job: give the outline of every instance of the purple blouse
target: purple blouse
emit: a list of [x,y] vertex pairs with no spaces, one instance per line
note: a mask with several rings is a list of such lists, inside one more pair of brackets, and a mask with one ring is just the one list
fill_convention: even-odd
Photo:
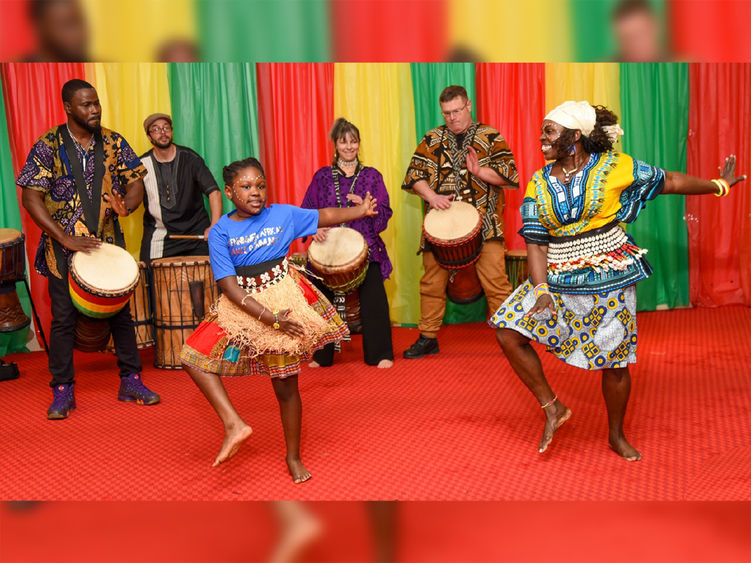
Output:
[[[356,182],[353,193],[364,198],[368,191],[377,201],[377,215],[358,219],[347,224],[347,226],[356,230],[364,236],[369,248],[369,261],[379,263],[383,278],[388,278],[393,269],[380,233],[386,229],[388,221],[393,213],[389,205],[389,197],[382,176],[374,167],[362,167]],[[340,202],[337,202],[332,167],[328,166],[320,169],[316,172],[305,194],[301,207],[311,209],[319,209],[327,207],[339,207],[352,206],[352,203],[347,201],[346,196],[349,192],[355,176],[346,177],[341,170],[339,175],[340,197]]]

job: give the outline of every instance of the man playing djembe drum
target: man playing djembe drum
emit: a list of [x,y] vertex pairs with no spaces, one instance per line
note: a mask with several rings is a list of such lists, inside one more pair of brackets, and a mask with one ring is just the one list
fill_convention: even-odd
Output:
[[[17,179],[17,185],[22,188],[22,203],[34,221],[43,230],[35,260],[35,270],[47,277],[52,316],[49,347],[49,367],[54,400],[48,410],[48,419],[64,419],[75,406],[74,389],[73,349],[77,311],[69,294],[68,268],[71,255],[75,252],[89,252],[101,247],[102,241],[124,247],[124,238],[118,222],[118,216],[126,216],[141,203],[143,195],[143,181],[146,171],[133,150],[122,136],[101,126],[101,106],[96,91],[90,83],[74,78],[62,86],[62,98],[68,123],[53,127],[36,141]],[[117,356],[120,375],[119,400],[147,404],[159,403],[160,397],[143,385],[140,373],[142,367],[137,348],[130,308],[126,306],[109,319]]]
[[[440,210],[450,209],[452,200],[460,200],[473,205],[481,213],[483,246],[474,266],[482,288],[487,298],[489,311],[493,312],[512,292],[505,269],[504,226],[502,216],[505,201],[502,187],[518,188],[518,176],[512,152],[499,132],[491,127],[474,121],[471,115],[472,105],[463,86],[452,85],[442,91],[439,100],[445,124],[426,133],[411,159],[402,188],[420,196],[430,208]],[[439,352],[437,337],[444,316],[450,271],[439,264],[425,239],[420,243],[425,271],[420,281],[421,315],[419,323],[420,335],[417,341],[404,352],[404,358],[414,359]]]

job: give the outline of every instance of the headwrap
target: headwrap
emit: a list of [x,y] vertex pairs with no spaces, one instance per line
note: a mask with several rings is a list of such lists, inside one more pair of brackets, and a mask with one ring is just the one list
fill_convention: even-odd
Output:
[[[544,118],[553,121],[569,129],[576,130],[580,130],[583,135],[588,137],[592,132],[596,123],[596,114],[595,110],[588,102],[584,101],[577,102],[571,101],[566,101],[549,112]],[[618,137],[623,135],[624,132],[618,123],[601,127],[612,144],[618,142]]]
[[545,117],[546,120],[553,121],[569,129],[581,131],[582,135],[589,136],[593,131],[596,121],[596,113],[594,109],[588,102],[584,101],[577,102],[571,101],[566,101],[549,112]]

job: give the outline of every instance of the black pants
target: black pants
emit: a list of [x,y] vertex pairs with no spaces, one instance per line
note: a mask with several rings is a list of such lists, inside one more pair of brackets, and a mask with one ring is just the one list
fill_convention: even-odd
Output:
[[[364,281],[358,288],[360,303],[360,315],[362,327],[364,360],[367,365],[376,365],[383,359],[394,360],[388,302],[379,263],[370,263]],[[313,360],[322,366],[332,366],[334,355],[334,344],[328,344],[322,349],[314,353]],[[333,293],[315,278],[313,281],[329,300],[333,300]]]
[[[73,304],[70,296],[67,277],[67,269],[61,268],[65,271],[62,280],[50,275],[48,279],[48,290],[51,302],[52,319],[50,332],[49,353],[49,369],[52,376],[51,387],[60,384],[69,384],[74,382],[73,352],[76,318],[80,314]],[[142,369],[129,303],[118,313],[108,319],[113,337],[120,377],[125,377],[133,373],[140,373]]]

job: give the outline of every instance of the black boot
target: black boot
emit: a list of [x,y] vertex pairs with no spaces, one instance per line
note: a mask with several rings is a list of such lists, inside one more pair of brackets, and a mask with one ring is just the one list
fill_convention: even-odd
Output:
[[421,358],[427,355],[435,354],[439,354],[439,348],[437,338],[427,338],[421,334],[415,343],[402,354],[405,359],[416,359]]

